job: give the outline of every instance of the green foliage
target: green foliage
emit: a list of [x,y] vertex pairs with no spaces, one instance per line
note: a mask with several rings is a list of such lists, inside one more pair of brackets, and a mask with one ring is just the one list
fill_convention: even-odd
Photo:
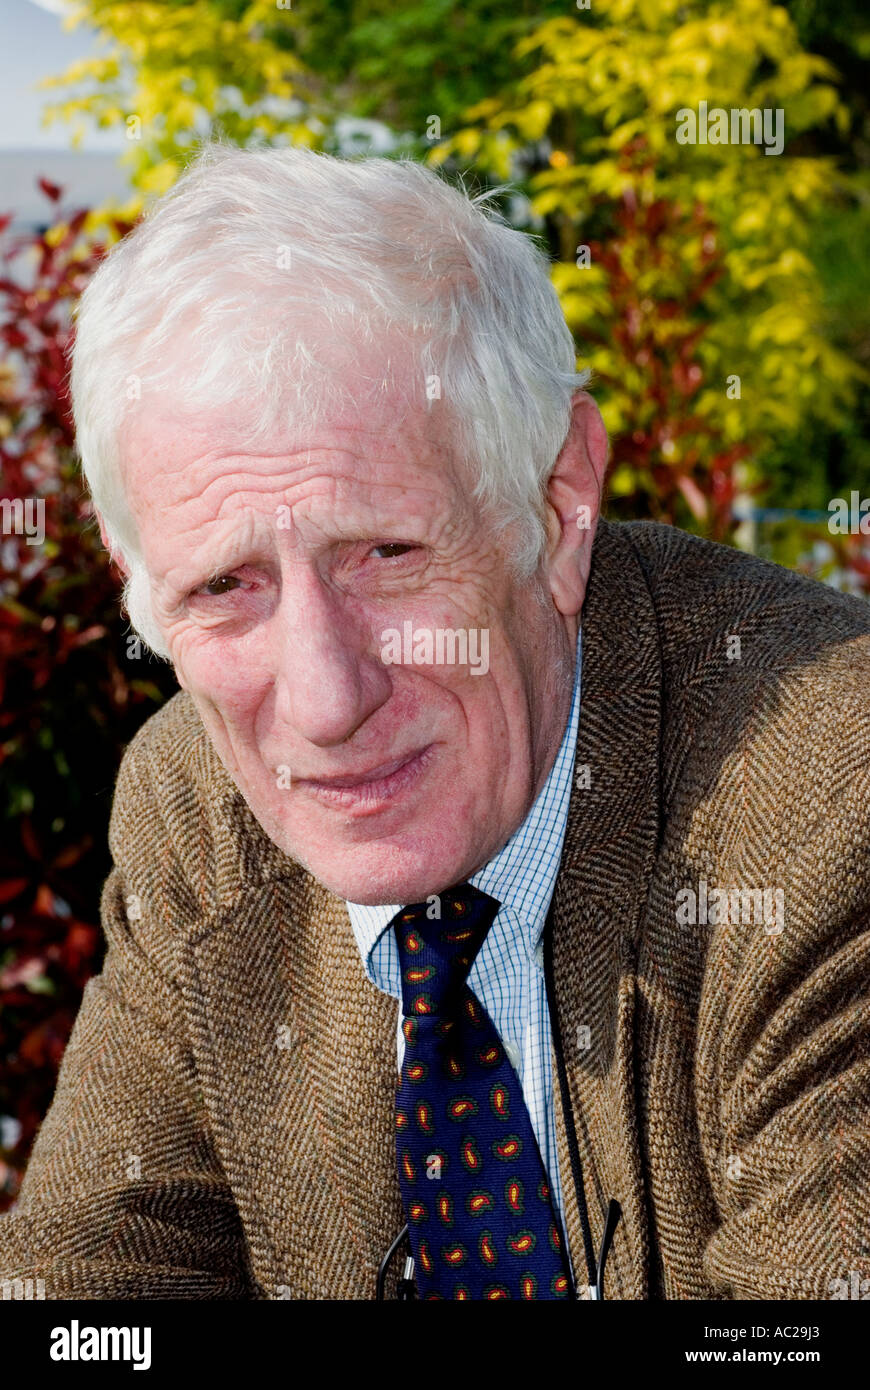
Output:
[[[311,118],[319,103],[316,86],[287,41],[299,27],[299,12],[278,10],[274,3],[237,4],[229,0],[193,0],[189,3],[119,3],[115,0],[87,0],[76,13],[100,31],[103,50],[97,57],[79,62],[53,84],[71,89],[68,99],[49,108],[49,114],[70,122],[79,136],[89,120],[104,128],[123,127],[130,143],[127,159],[133,181],[144,193],[162,193],[171,186],[197,140],[221,137],[239,145],[281,136],[303,144],[316,140]],[[308,116],[307,122],[295,114],[302,109]]]
[[[764,475],[766,441],[793,437],[815,420],[835,429],[853,406],[866,371],[831,339],[811,234],[821,208],[845,200],[849,189],[830,159],[801,153],[801,136],[828,122],[845,129],[849,116],[838,96],[835,72],[823,58],[802,52],[788,12],[763,0],[739,0],[727,5],[686,4],[679,0],[598,0],[590,11],[546,21],[520,44],[519,54],[537,56],[535,70],[471,110],[467,126],[436,151],[436,159],[458,154],[501,177],[522,159],[528,170],[532,214],[553,226],[560,258],[555,278],[582,356],[609,385],[602,400],[609,429],[617,436],[630,429],[641,386],[637,362],[627,359],[616,333],[602,334],[602,325],[617,323],[602,268],[576,266],[573,247],[613,235],[617,210],[628,198],[648,207],[662,200],[687,210],[699,203],[713,223],[725,271],[684,309],[705,332],[698,351],[707,383],[693,408],[732,445],[751,444],[755,461],[749,479]],[[711,108],[782,108],[786,140],[785,153],[771,157],[756,145],[680,144],[676,140],[677,113],[703,101]],[[660,299],[680,296],[678,262],[667,284],[654,261],[638,272],[638,303],[653,312]],[[624,491],[643,493],[650,477],[620,473],[615,480]],[[647,158],[640,163],[625,160],[625,149],[641,141]],[[741,398],[729,399],[724,383],[733,375],[740,376]],[[682,250],[687,268],[698,250],[689,237]],[[493,135],[502,137],[496,158],[491,158]]]
[[[160,192],[170,185],[186,155],[200,138],[220,136],[240,144],[277,139],[328,147],[336,123],[346,116],[383,120],[412,140],[421,138],[429,115],[437,113],[445,130],[454,128],[464,110],[508,82],[518,72],[515,45],[544,15],[563,13],[562,4],[520,0],[507,8],[497,0],[425,0],[401,7],[392,0],[323,0],[280,9],[274,0],[193,0],[169,4],[148,0],[82,0],[74,16],[99,30],[102,52],[94,59],[79,63],[50,85],[67,89],[67,97],[49,111],[82,131],[89,120],[103,127],[121,126],[132,136],[128,158],[134,183],[145,192]],[[131,117],[141,120],[141,128],[127,125]]]

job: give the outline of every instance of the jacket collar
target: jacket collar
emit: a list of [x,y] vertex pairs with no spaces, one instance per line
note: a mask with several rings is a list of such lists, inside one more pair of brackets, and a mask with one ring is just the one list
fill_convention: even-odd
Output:
[[[557,1017],[596,1254],[609,1201],[615,1198],[623,1207],[605,1277],[605,1297],[647,1297],[649,1274],[649,1239],[642,1170],[640,1120],[634,1072],[635,956],[659,839],[659,744],[663,679],[656,617],[647,581],[626,529],[604,522],[599,525],[583,614],[584,648],[583,684],[572,799],[554,903],[553,960],[556,998],[550,1009]],[[585,1279],[582,1236],[558,1085],[554,1084],[559,1159],[565,1196],[569,1243],[578,1283]]]
[[[395,1170],[393,1112],[396,1080],[395,1001],[378,991],[364,973],[344,902],[281,852],[265,835],[204,737],[199,746],[200,775],[213,791],[210,809],[217,850],[210,908],[191,931],[184,952],[192,1044],[216,1143],[246,1229],[255,1277],[268,1297],[373,1298],[377,1263],[404,1222]],[[623,1207],[604,1286],[609,1296],[644,1297],[647,1288],[648,1246],[633,1073],[634,953],[658,838],[658,761],[661,673],[656,621],[644,574],[625,530],[602,521],[598,529],[583,616],[583,686],[574,781],[554,906],[555,1014],[558,1020],[594,1238],[598,1242],[608,1201],[615,1197]],[[556,1088],[558,1146],[572,1259],[582,1282],[583,1250],[561,1106]],[[589,766],[589,787],[581,786],[583,767]]]

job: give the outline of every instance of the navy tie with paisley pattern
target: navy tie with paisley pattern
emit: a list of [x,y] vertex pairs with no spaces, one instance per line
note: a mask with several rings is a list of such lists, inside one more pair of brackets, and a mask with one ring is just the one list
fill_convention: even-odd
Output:
[[565,1299],[572,1294],[561,1225],[554,1210],[549,1182],[520,1085],[491,1019],[466,982],[469,971],[501,904],[466,882],[428,901],[406,907],[392,919],[401,961],[405,1048],[396,1106],[397,1162],[400,1186],[408,1222],[418,1292],[422,1298],[473,1299]]

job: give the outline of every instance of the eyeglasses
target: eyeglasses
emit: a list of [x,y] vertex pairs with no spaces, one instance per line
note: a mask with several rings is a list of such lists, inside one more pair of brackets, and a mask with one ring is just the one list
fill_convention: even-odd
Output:
[[401,1276],[398,1281],[396,1298],[405,1301],[418,1297],[413,1276],[414,1272],[414,1261],[410,1251],[409,1229],[407,1223],[395,1239],[382,1259],[378,1269],[376,1288],[376,1301],[385,1301],[385,1284],[390,1265],[404,1243],[408,1245]]
[[[397,1282],[396,1300],[407,1301],[418,1297],[414,1277],[414,1261],[410,1251],[409,1227],[406,1223],[394,1240],[380,1262],[376,1283],[376,1301],[385,1301],[385,1286],[391,1264],[404,1245],[407,1246],[401,1274]],[[621,1215],[621,1208],[618,1202],[611,1200],[609,1204],[595,1274],[595,1283],[587,1286],[589,1301],[604,1301],[604,1277],[606,1262],[616,1228]],[[580,1297],[575,1286],[574,1297]]]

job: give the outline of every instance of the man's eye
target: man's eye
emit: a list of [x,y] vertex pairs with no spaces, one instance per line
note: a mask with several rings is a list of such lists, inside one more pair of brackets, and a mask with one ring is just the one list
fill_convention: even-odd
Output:
[[227,574],[215,577],[202,586],[202,591],[209,596],[220,596],[229,592],[240,585],[241,581],[235,576]]
[[416,548],[410,544],[400,543],[384,543],[373,547],[373,551],[378,551],[387,552],[381,557],[386,559],[397,558],[399,554],[409,551]]

